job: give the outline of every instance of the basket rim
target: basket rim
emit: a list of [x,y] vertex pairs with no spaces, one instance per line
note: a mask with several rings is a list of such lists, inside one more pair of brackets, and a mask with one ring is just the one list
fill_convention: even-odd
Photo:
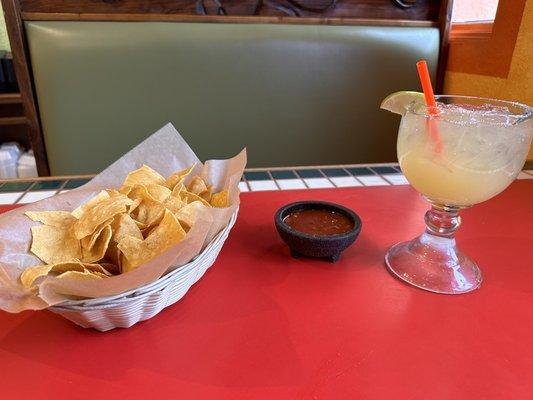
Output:
[[69,311],[110,308],[130,301],[141,296],[146,296],[158,291],[169,285],[175,276],[184,273],[187,268],[193,268],[195,264],[208,257],[210,252],[217,244],[221,240],[225,240],[236,221],[239,209],[238,206],[226,226],[216,235],[202,251],[188,262],[163,275],[154,281],[144,285],[116,295],[76,300],[67,300],[49,307],[46,309],[60,311]]

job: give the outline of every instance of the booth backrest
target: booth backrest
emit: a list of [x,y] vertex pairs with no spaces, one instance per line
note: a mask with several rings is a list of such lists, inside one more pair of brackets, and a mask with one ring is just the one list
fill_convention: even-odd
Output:
[[151,22],[26,21],[25,26],[38,105],[51,175],[98,172],[146,136],[171,121],[202,159],[228,157],[247,146],[250,166],[307,165],[394,161],[396,133],[399,119],[379,109],[380,100],[393,91],[418,88],[415,62],[422,58],[428,60],[433,76],[436,70],[439,48],[439,29],[431,27],[338,26],[314,25]]

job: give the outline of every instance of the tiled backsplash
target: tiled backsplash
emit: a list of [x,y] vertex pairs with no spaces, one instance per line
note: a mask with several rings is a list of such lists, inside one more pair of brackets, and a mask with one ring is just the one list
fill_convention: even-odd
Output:
[[[328,166],[299,168],[253,169],[246,171],[239,185],[241,192],[276,190],[290,190],[347,187],[404,185],[408,183],[397,164],[371,164],[369,165]],[[34,202],[78,187],[88,182],[89,178],[59,178],[53,179],[30,181],[17,181],[0,183],[0,204],[22,204]],[[524,170],[519,174],[518,179],[533,179],[533,170]]]

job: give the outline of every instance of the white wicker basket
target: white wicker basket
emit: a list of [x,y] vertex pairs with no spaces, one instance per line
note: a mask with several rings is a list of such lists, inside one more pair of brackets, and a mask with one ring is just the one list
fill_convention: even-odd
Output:
[[183,297],[192,285],[198,281],[215,261],[237,217],[238,208],[231,218],[228,226],[221,231],[201,253],[188,263],[163,276],[152,283],[118,295],[92,299],[62,302],[58,305],[50,307],[49,310],[62,316],[85,328],[92,328],[102,331],[110,330],[118,327],[125,328],[129,327],[140,321],[153,317],[166,307],[172,305]]

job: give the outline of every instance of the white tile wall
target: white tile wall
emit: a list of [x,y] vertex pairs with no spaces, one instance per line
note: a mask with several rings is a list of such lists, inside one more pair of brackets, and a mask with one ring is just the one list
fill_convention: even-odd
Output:
[[402,185],[409,184],[409,183],[403,174],[399,173],[397,174],[383,174],[382,177],[384,178],[392,184],[395,185]]
[[352,176],[348,176],[344,177],[330,177],[329,179],[338,187],[351,187],[362,186],[362,183]]
[[14,204],[17,200],[23,193],[21,192],[13,192],[11,193],[0,193],[0,204]]
[[249,190],[249,188],[246,182],[241,181],[238,186],[240,191],[243,192],[248,192]]
[[249,186],[252,191],[263,191],[274,190],[278,190],[278,188],[273,180],[266,180],[264,181],[248,181]]
[[389,185],[387,181],[384,180],[384,179],[377,175],[367,175],[363,176],[358,176],[357,178],[366,186],[378,186]]
[[332,188],[335,186],[326,178],[307,178],[303,179],[309,188],[315,189],[320,188]]
[[20,204],[29,203],[41,200],[52,196],[56,194],[56,193],[55,189],[54,191],[43,191],[27,192],[19,201]]
[[280,180],[276,180],[276,181],[278,185],[281,190],[289,190],[302,189],[306,189],[306,187],[304,183],[301,179],[278,179]]

